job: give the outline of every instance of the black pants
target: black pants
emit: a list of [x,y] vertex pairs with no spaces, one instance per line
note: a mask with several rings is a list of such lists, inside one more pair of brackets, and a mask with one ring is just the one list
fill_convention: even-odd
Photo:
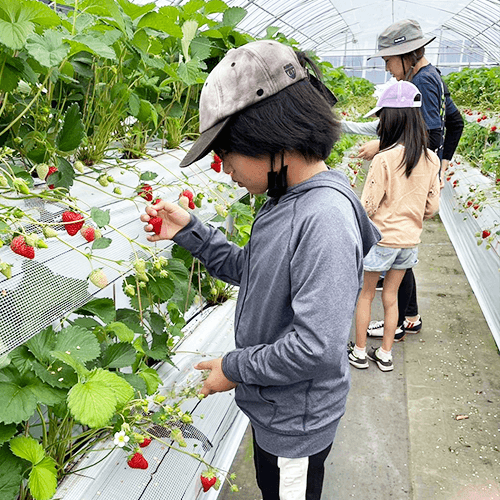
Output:
[[405,319],[405,316],[414,316],[418,315],[417,293],[415,277],[412,268],[406,269],[406,271],[402,281],[398,290],[398,310],[399,314],[398,321],[398,326],[402,325]]
[[[278,457],[271,454],[261,449],[257,444],[254,437],[253,443],[254,449],[254,460],[256,472],[257,482],[263,496],[263,500],[287,500],[286,497],[280,498],[279,494],[280,488],[280,474],[281,470],[278,466]],[[314,455],[309,457],[307,468],[307,476],[303,478],[307,483],[305,500],[320,500],[323,485],[324,473],[324,463],[330,451],[332,443],[326,449]]]

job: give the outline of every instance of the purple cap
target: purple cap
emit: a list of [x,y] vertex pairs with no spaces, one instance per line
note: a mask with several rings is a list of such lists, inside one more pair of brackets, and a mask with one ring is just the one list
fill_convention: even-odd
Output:
[[416,108],[422,106],[422,97],[418,88],[410,82],[406,81],[399,81],[385,89],[381,96],[378,99],[376,107],[363,116],[365,119],[374,115],[383,108]]

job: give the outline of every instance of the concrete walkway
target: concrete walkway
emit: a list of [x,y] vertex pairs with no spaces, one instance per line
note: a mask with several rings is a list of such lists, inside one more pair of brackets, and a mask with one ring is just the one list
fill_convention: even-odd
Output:
[[[395,370],[384,374],[371,362],[368,370],[361,371],[352,367],[352,386],[348,400],[346,413],[341,421],[334,446],[326,464],[326,473],[322,500],[368,499],[373,500],[500,500],[500,359],[499,352],[442,224],[438,217],[425,223],[419,253],[420,262],[414,270],[417,279],[419,307],[423,320],[423,328],[420,334],[407,335],[404,341],[393,347]],[[218,500],[258,500],[262,498],[255,481],[250,437],[248,431],[231,468],[236,474],[240,493],[234,494],[223,488]],[[383,318],[379,291],[371,313],[374,320]],[[381,342],[370,338],[368,344],[376,345]]]

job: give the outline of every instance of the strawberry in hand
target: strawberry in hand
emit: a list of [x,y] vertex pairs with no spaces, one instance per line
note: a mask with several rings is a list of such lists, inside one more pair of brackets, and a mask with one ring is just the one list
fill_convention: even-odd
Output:
[[153,226],[153,230],[155,234],[159,235],[161,232],[162,225],[163,221],[160,217],[156,216],[157,217],[152,217],[149,221],[149,223]]

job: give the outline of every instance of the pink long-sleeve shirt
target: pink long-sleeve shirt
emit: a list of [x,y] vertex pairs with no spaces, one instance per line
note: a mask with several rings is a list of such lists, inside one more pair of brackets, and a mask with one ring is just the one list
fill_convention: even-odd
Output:
[[374,157],[367,176],[361,198],[362,203],[368,215],[382,233],[382,239],[378,244],[382,246],[397,248],[404,248],[416,246],[420,242],[423,220],[431,217],[439,210],[440,181],[438,177],[440,162],[436,154],[429,150],[429,160],[423,154],[413,170],[409,178],[406,177],[404,168],[399,167],[404,151],[404,146],[399,145],[393,148],[380,152]]

